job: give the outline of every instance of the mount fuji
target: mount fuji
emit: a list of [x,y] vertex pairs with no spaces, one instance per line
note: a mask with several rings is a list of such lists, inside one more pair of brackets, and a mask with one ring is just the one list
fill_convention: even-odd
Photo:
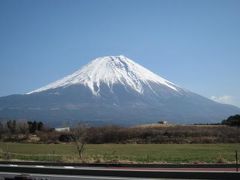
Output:
[[22,95],[12,95],[0,98],[0,119],[16,119],[39,120],[46,122],[51,125],[58,126],[64,123],[73,123],[82,122],[96,125],[101,124],[133,125],[138,124],[153,123],[162,120],[166,120],[172,123],[182,124],[197,123],[212,123],[219,122],[225,118],[236,113],[240,113],[240,109],[231,105],[221,104],[194,93],[175,84],[155,74],[147,69],[124,56],[108,56],[97,58],[76,72],[48,85]]

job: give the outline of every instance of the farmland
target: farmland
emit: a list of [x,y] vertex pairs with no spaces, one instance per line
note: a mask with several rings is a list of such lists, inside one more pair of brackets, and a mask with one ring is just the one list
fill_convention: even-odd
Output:
[[26,160],[47,161],[70,162],[86,162],[103,163],[107,162],[128,163],[230,163],[235,161],[235,151],[240,149],[240,144],[88,144],[85,148],[83,159],[78,158],[76,147],[73,143],[65,144],[35,144],[13,143],[0,143],[0,156],[1,160]]

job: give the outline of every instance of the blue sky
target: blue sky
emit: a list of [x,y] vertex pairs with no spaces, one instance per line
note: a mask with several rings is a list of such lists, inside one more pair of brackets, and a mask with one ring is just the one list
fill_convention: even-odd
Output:
[[123,54],[165,78],[183,87],[207,97],[215,100],[240,106],[240,18],[240,1],[234,0],[136,0],[37,0],[0,0],[0,96],[28,92],[65,76],[76,70],[96,57],[108,55],[118,55]]

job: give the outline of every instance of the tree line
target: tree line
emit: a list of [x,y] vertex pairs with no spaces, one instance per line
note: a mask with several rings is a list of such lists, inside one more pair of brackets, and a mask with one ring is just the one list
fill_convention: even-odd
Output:
[[23,121],[19,121],[19,122],[15,120],[7,120],[5,123],[1,122],[0,123],[0,140],[3,135],[10,135],[29,134],[29,133],[33,134],[37,132],[43,131],[45,130],[44,123],[40,121],[26,121],[28,122]]
[[137,143],[141,144],[148,143],[240,143],[240,128],[239,130],[240,115],[236,115],[228,118],[218,125],[173,125],[161,126],[131,127],[109,126],[95,127],[91,127],[81,124],[70,129],[70,132],[58,132],[53,129],[49,128],[42,122],[35,121],[19,122],[12,120],[8,120],[5,124],[0,122],[0,140],[3,141],[26,142],[31,142],[32,134],[39,139],[34,138],[34,142],[41,143],[76,143],[80,151],[83,147],[82,142],[84,144],[89,143],[93,144],[110,143]]

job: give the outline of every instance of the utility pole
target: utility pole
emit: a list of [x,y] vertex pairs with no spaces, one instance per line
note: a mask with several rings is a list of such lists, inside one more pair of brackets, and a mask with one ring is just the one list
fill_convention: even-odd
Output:
[[238,168],[239,170],[238,165],[238,151],[236,149],[235,153],[236,163],[236,170],[238,173]]

